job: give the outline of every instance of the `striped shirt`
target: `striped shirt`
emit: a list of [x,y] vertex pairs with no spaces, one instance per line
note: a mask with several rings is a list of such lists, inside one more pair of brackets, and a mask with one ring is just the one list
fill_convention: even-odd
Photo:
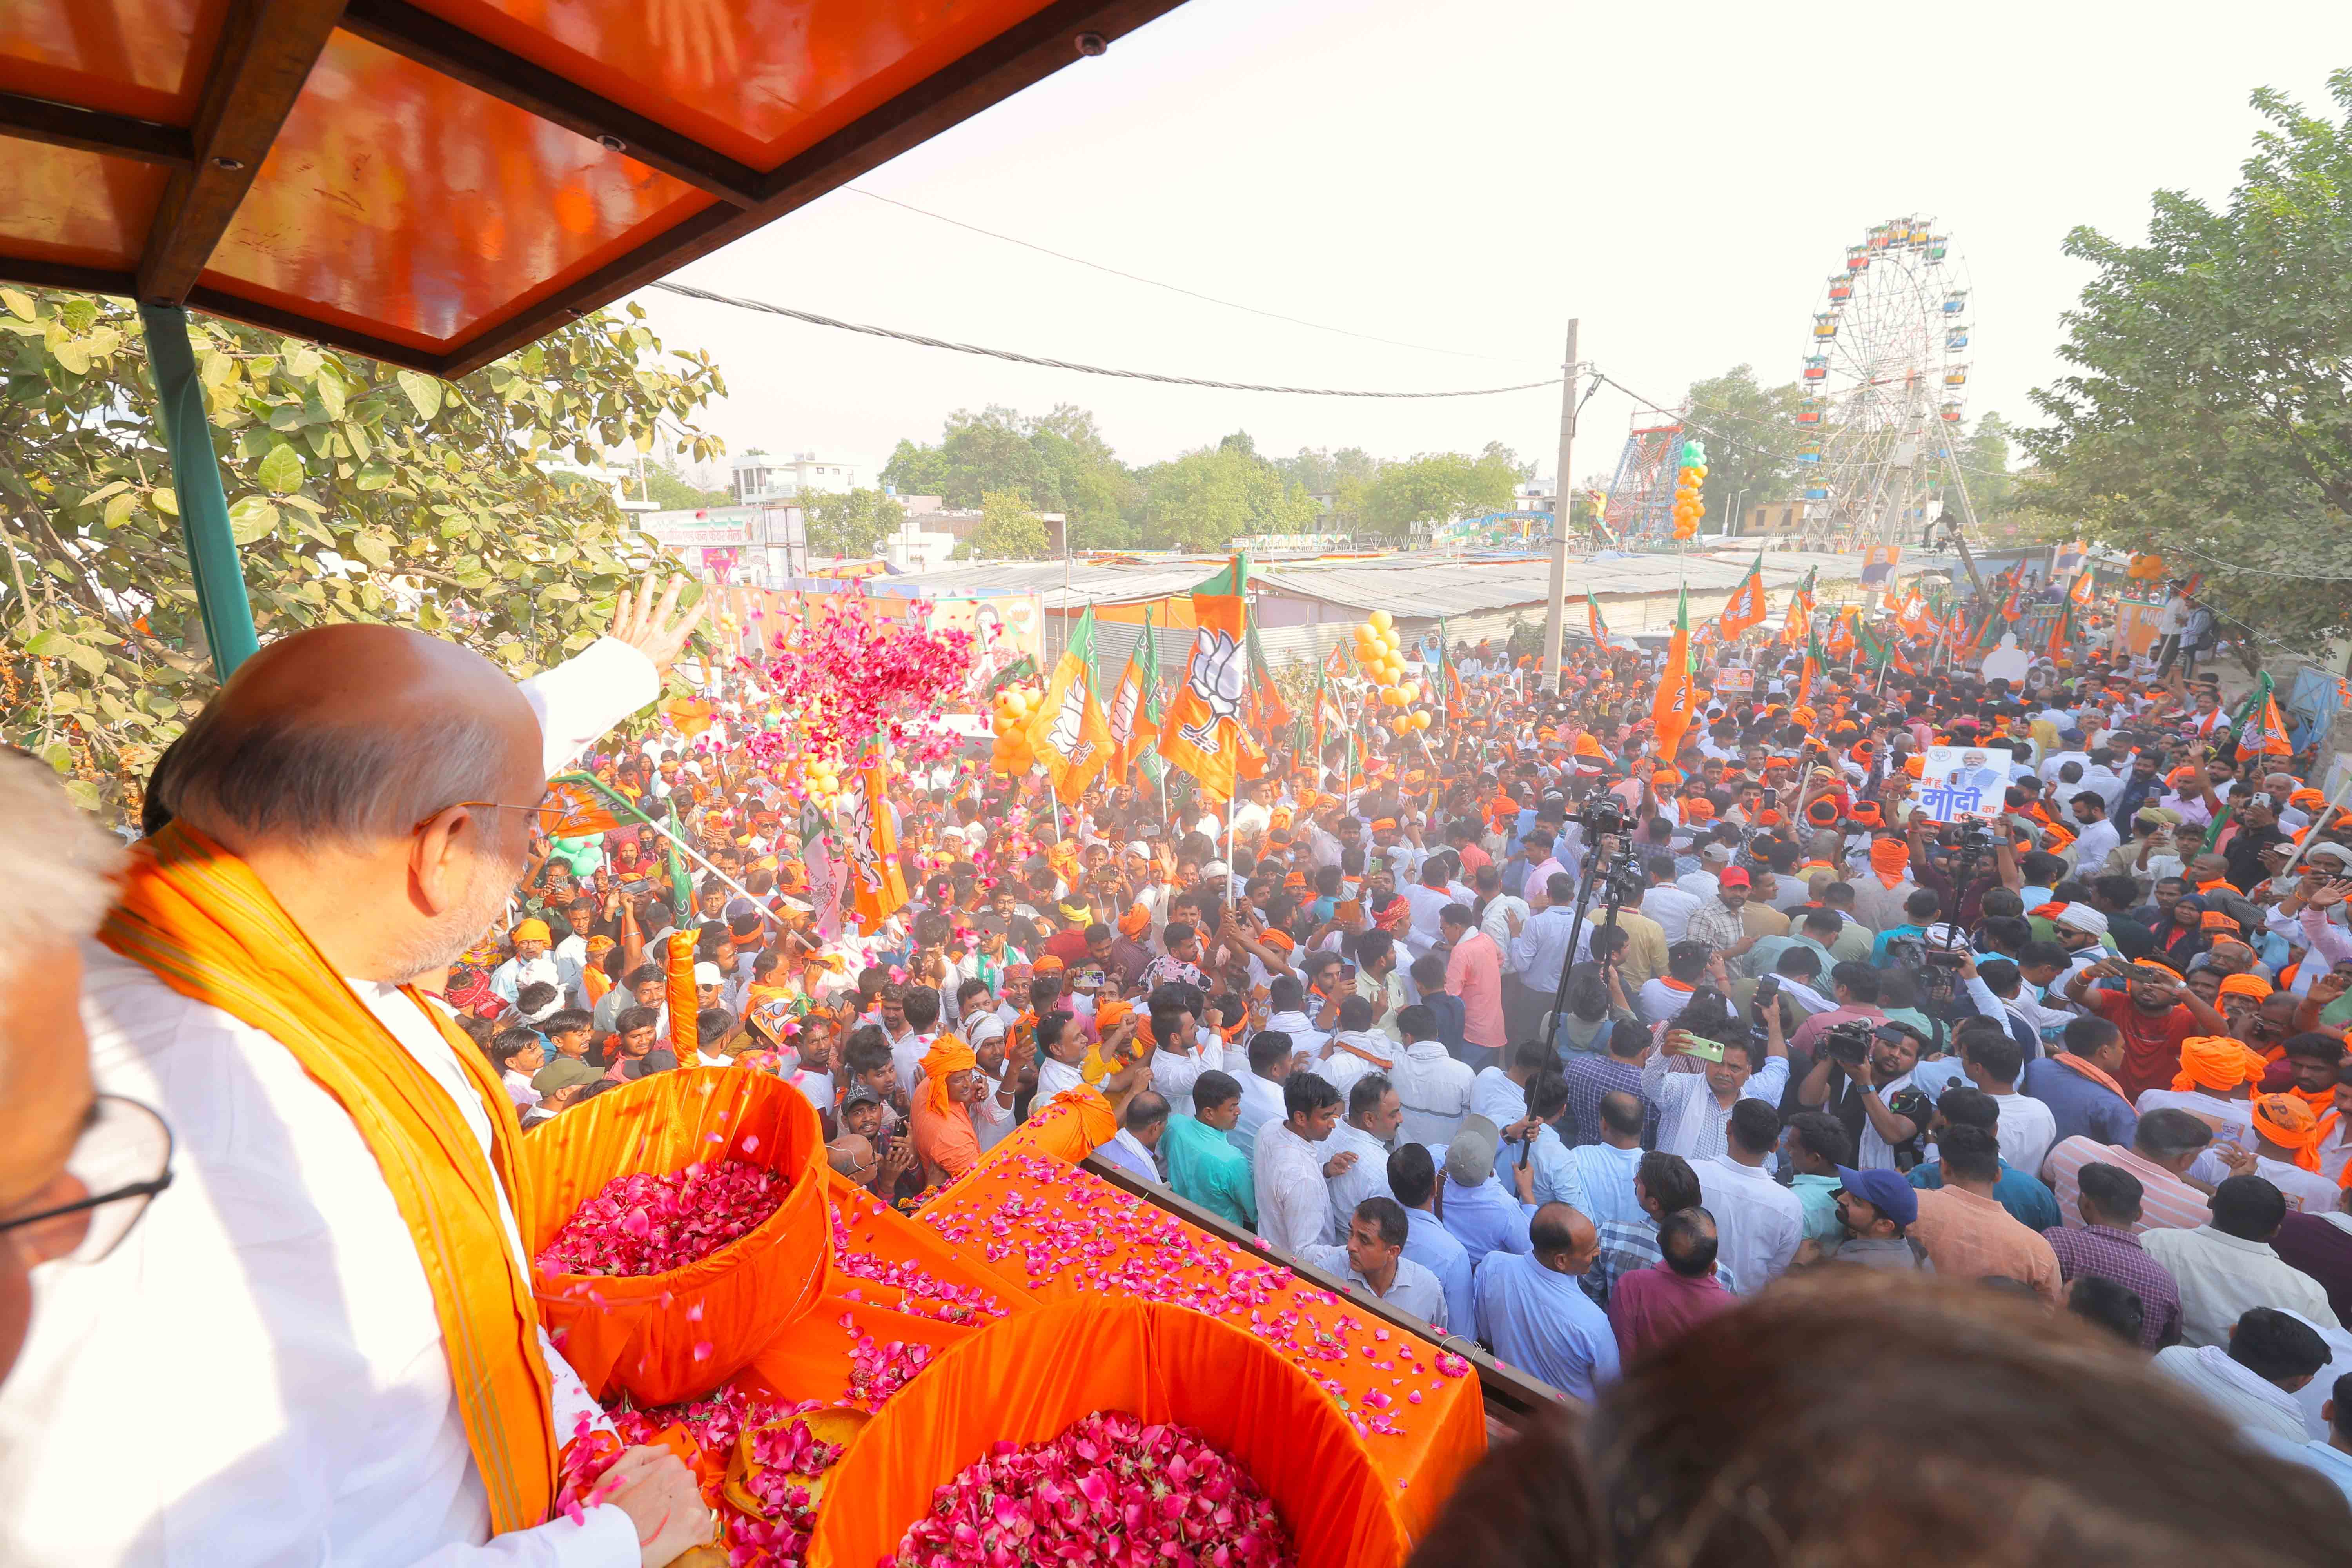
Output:
[[2079,1207],[2079,1171],[2088,1163],[2109,1163],[2126,1170],[2141,1182],[2143,1189],[2141,1219],[2131,1227],[2135,1235],[2158,1228],[2194,1229],[2210,1222],[2210,1213],[2204,1194],[2169,1172],[2128,1149],[2114,1145],[2103,1145],[2087,1137],[2077,1136],[2060,1141],[2047,1156],[2043,1173],[2056,1194],[2063,1226],[2078,1227],[2084,1225]]
[[2140,1338],[2141,1348],[2151,1352],[2178,1336],[2182,1322],[2179,1286],[2168,1269],[2147,1255],[2134,1234],[2105,1226],[2060,1226],[2042,1233],[2058,1258],[2063,1279],[2068,1282],[2085,1275],[2110,1279],[2137,1293],[2145,1310]]

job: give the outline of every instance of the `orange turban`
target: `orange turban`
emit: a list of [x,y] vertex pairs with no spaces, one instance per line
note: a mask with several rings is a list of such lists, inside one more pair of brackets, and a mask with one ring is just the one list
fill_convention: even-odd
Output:
[[1886,888],[1892,889],[1899,885],[1906,877],[1910,858],[1909,847],[1905,841],[1892,838],[1880,838],[1873,841],[1869,853],[1869,860],[1873,871]]
[[1128,1016],[1134,1009],[1128,1002],[1115,998],[1105,998],[1097,1003],[1094,1020],[1098,1035],[1107,1035]]
[[1573,754],[1580,757],[1605,760],[1607,754],[1595,737],[1589,732],[1580,732],[1573,749]]
[[1037,974],[1060,973],[1065,971],[1066,965],[1063,960],[1052,954],[1042,954],[1034,961],[1032,965],[1033,973]]
[[1279,952],[1287,952],[1295,950],[1296,942],[1287,933],[1277,929],[1270,929],[1259,939],[1262,944]]
[[925,1078],[926,1102],[932,1113],[945,1115],[950,1107],[946,1079],[953,1073],[974,1068],[977,1065],[975,1053],[960,1037],[945,1033],[934,1041],[920,1062]]
[[2257,974],[2248,973],[2230,975],[2223,978],[2219,988],[2219,995],[2227,996],[2236,994],[2248,996],[2259,1003],[2271,995],[2273,988],[2268,981]]
[[1377,819],[1371,825],[1371,831],[1375,833],[1396,830],[1398,826],[1396,818],[1384,816]]
[[2207,931],[2224,931],[2235,935],[2241,930],[2239,921],[2223,910],[2209,910],[2202,911],[2200,919],[2200,929]]
[[1924,757],[1916,753],[1909,756],[1905,760],[1904,770],[1908,776],[1916,780],[1924,777]]
[[1717,814],[1710,799],[1701,796],[1686,798],[1682,804],[1683,812],[1687,820],[1694,822],[1712,821]]
[[1117,921],[1117,929],[1122,934],[1131,939],[1139,935],[1150,925],[1150,915],[1148,910],[1142,904],[1134,904]]
[[511,937],[518,942],[530,940],[547,942],[551,940],[550,927],[543,921],[535,918],[522,920],[515,928]]
[[1794,721],[1807,728],[1812,727],[1818,721],[1818,715],[1814,709],[1808,705],[1800,705],[1792,708],[1790,711],[1790,718]]
[[2293,1152],[2294,1163],[2301,1169],[2315,1172],[2321,1167],[2317,1149],[2322,1134],[2317,1115],[2307,1101],[2290,1094],[2256,1095],[2252,1101],[2252,1123],[2259,1136]]
[[2195,1037],[2183,1041],[2180,1052],[2181,1071],[2172,1079],[2171,1088],[2178,1092],[2199,1089],[2223,1092],[2262,1074],[2267,1068],[2267,1059],[2230,1037]]

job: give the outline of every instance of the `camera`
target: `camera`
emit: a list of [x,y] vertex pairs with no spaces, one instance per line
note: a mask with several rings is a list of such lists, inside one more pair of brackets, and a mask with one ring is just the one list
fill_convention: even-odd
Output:
[[1832,1059],[1848,1068],[1858,1067],[1868,1058],[1873,1041],[1872,1026],[1868,1023],[1857,1020],[1842,1023],[1824,1032],[1820,1040],[1820,1049]]
[[1989,827],[1979,823],[1963,823],[1958,835],[1958,846],[1963,852],[1972,856],[1979,856],[1990,853],[1992,847],[1992,836]]
[[1623,807],[1613,796],[1601,793],[1582,803],[1575,818],[1589,842],[1596,842],[1603,836],[1623,837],[1631,832],[1631,822]]

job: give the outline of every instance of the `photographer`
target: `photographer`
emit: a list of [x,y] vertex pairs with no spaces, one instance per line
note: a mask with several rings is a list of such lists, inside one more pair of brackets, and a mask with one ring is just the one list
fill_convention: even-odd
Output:
[[[1711,1160],[1726,1150],[1726,1128],[1733,1108],[1742,1098],[1754,1098],[1777,1108],[1784,1093],[1788,1073],[1787,1048],[1776,1016],[1769,1011],[1761,1051],[1722,993],[1703,987],[1677,1020],[1665,1026],[1659,1046],[1641,1068],[1641,1092],[1659,1110],[1658,1149],[1695,1161]],[[1703,1070],[1687,1070],[1694,1062]]]
[[1916,1027],[1892,1020],[1871,1026],[1851,1020],[1832,1027],[1820,1037],[1811,1067],[1798,1088],[1798,1103],[1809,1109],[1822,1109],[1837,1118],[1856,1142],[1858,1168],[1906,1171],[1920,1162],[1920,1140],[1930,1118],[1927,1098],[1911,1081],[1924,1041]]

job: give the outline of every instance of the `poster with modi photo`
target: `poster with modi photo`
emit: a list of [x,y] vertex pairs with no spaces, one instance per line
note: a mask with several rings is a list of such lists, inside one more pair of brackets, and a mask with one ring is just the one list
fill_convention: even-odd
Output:
[[1915,798],[1920,810],[1933,820],[1945,823],[1993,815],[2002,810],[2010,774],[2011,752],[2000,748],[1934,746],[1923,752],[1923,772]]

